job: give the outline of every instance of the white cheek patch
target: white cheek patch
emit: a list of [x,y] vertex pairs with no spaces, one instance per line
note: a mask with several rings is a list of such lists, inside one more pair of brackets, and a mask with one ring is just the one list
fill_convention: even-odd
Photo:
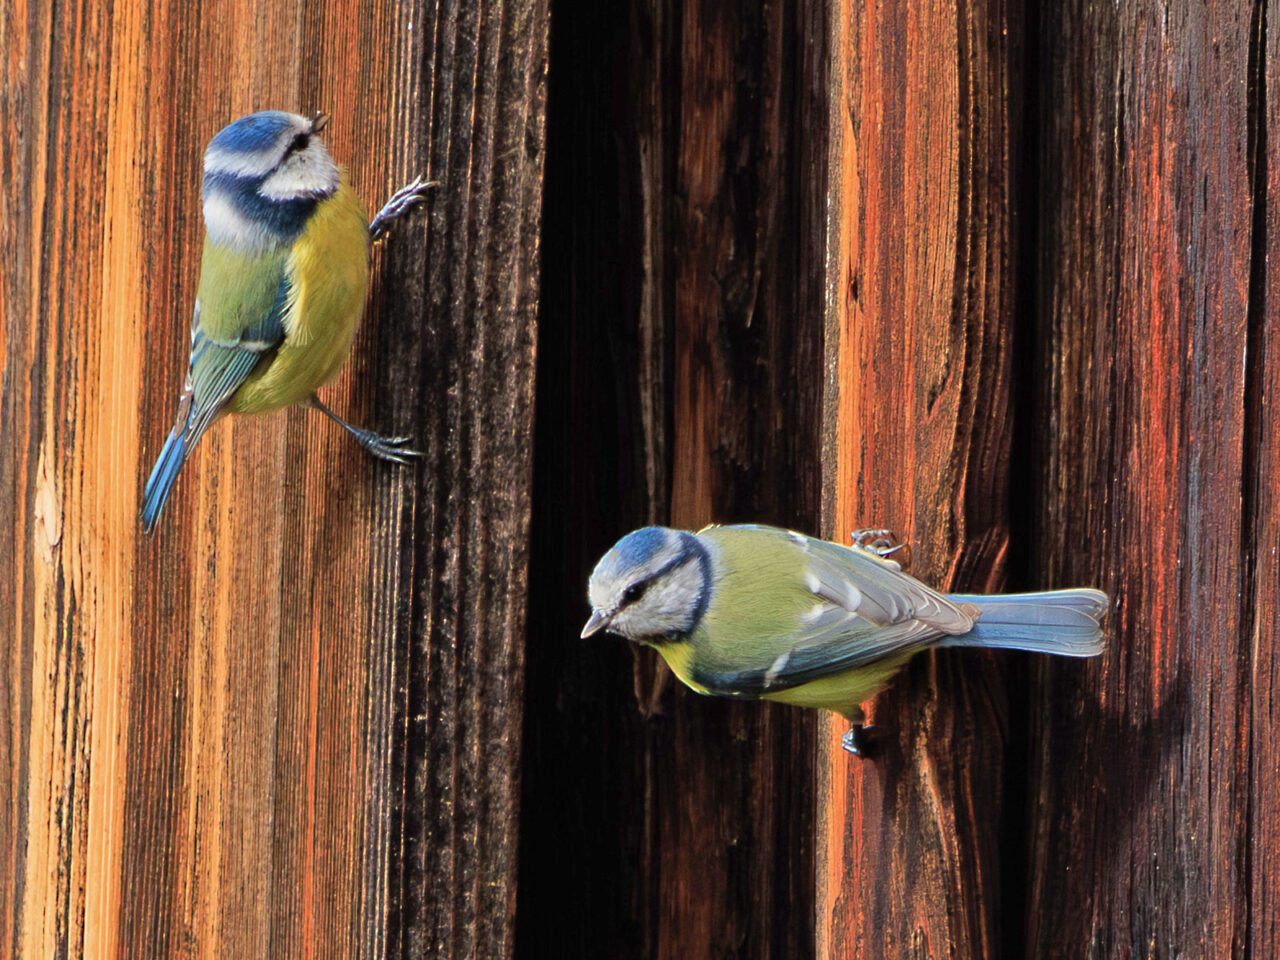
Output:
[[203,205],[204,220],[209,237],[215,244],[244,249],[265,249],[278,243],[277,236],[263,225],[255,222],[241,213],[225,195],[214,192],[206,198]]
[[338,185],[338,166],[321,146],[314,144],[306,149],[293,154],[257,188],[259,195],[270,200],[282,201],[304,196],[324,196],[332,193]]
[[671,574],[665,584],[663,607],[660,612],[660,618],[668,630],[681,631],[693,625],[689,623],[690,615],[696,608],[703,585],[701,573],[696,563],[688,563]]

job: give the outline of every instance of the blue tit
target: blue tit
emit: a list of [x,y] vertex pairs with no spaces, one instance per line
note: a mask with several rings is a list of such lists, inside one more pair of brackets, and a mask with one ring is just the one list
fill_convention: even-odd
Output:
[[418,454],[405,446],[407,438],[381,436],[346,423],[317,399],[316,390],[336,376],[349,351],[363,310],[369,275],[371,242],[397,217],[413,206],[431,185],[417,180],[396,194],[371,225],[360,201],[319,137],[329,118],[323,114],[307,117],[281,111],[265,111],[242,117],[222,129],[206,147],[203,166],[203,217],[206,231],[198,289],[192,317],[190,359],[174,425],[145,486],[140,514],[144,531],[152,531],[182,466],[207,428],[223,413],[263,413],[299,403],[310,405],[338,423],[374,456],[401,464]]
[[941,594],[902,572],[883,548],[840,545],[765,525],[711,526],[697,533],[654,527],[640,529],[620,539],[599,562],[590,577],[588,595],[593,612],[581,634],[584,638],[605,630],[656,649],[681,681],[702,695],[769,700],[835,711],[852,724],[843,745],[855,755],[863,752],[861,703],[883,688],[911,657],[925,649],[958,646],[1024,650],[1073,657],[1093,657],[1104,649],[1101,621],[1108,608],[1108,596],[1092,588],[990,596]]

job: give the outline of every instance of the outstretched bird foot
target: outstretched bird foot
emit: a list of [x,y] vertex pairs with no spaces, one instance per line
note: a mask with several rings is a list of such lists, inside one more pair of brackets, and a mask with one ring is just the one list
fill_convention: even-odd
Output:
[[865,529],[851,532],[851,545],[855,548],[871,554],[901,571],[903,564],[897,561],[909,558],[909,553],[900,555],[898,560],[891,560],[890,557],[906,549],[906,543],[898,542],[894,533],[886,529]]
[[357,428],[350,428],[349,432],[363,448],[376,458],[403,465],[422,457],[424,453],[406,446],[412,439],[404,436],[386,437]]
[[871,725],[854,724],[842,737],[842,747],[849,753],[861,759],[868,759],[872,750],[875,738],[873,734],[875,727]]
[[378,212],[370,223],[369,228],[370,242],[376,242],[385,236],[393,223],[423,201],[428,193],[439,185],[439,181],[424,181],[420,175],[409,184],[395,192]]
[[348,432],[365,450],[378,459],[404,465],[424,455],[420,452],[405,446],[412,439],[404,436],[386,437],[369,430],[356,427],[343,419],[324,404],[313,394],[309,400],[309,404]]

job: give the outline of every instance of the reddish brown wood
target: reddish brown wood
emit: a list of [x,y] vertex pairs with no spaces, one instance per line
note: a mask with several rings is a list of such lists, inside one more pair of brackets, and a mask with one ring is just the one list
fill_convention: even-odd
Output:
[[[1008,541],[1008,481],[1014,260],[1010,31],[1020,24],[1003,3],[846,5],[834,11],[830,24],[833,50],[827,299],[827,534],[843,538],[855,527],[890,526],[911,543],[912,572],[927,582],[957,590],[993,590],[1002,584]],[[818,944],[822,956],[990,956],[999,948],[1000,864],[997,840],[1002,811],[1002,757],[1008,707],[995,657],[959,651],[921,657],[875,705],[874,720],[882,732],[875,762],[858,763],[838,747],[842,723],[827,719],[820,733]]]
[[[28,4],[11,0],[0,11],[0,223],[0,397],[0,527],[15,548],[0,547],[0,956],[500,956],[509,952],[514,902],[515,830],[544,103],[546,2],[384,3]],[[427,456],[418,473],[377,466],[323,420],[304,412],[219,423],[199,446],[155,539],[140,538],[136,495],[170,421],[182,375],[200,246],[199,187],[203,143],[232,117],[267,106],[333,114],[326,140],[371,204],[418,172],[445,182],[427,209],[377,253],[370,311],[345,374],[325,396],[356,421],[413,433]]]
[[1043,190],[1036,244],[1038,362],[1044,373],[1033,415],[1037,430],[1036,562],[1054,583],[1097,582],[1115,598],[1112,641],[1105,657],[1087,666],[1043,664],[1031,692],[1035,737],[1026,951],[1036,956],[1250,956],[1251,871],[1250,830],[1260,828],[1265,779],[1251,786],[1251,766],[1267,765],[1270,747],[1251,753],[1258,696],[1269,698],[1268,685],[1250,682],[1275,670],[1274,626],[1259,631],[1247,610],[1265,611],[1274,587],[1253,576],[1274,563],[1252,552],[1274,534],[1256,525],[1274,479],[1256,445],[1265,366],[1249,352],[1269,337],[1259,298],[1250,296],[1251,270],[1257,269],[1250,162],[1250,9],[1235,3],[1069,4],[1045,10],[1040,30],[1041,74]]
[[[802,121],[810,154],[800,171],[822,177],[822,191],[790,194],[794,249],[822,252],[824,382],[821,431],[825,533],[837,537],[859,523],[889,523],[912,540],[917,575],[962,590],[1097,583],[1116,595],[1113,644],[1100,663],[1034,664],[1024,657],[955,652],[920,660],[876,706],[884,753],[872,764],[854,765],[834,747],[839,725],[822,726],[816,816],[816,949],[827,956],[1266,955],[1276,930],[1273,874],[1275,603],[1274,335],[1268,274],[1276,175],[1268,139],[1275,42],[1260,5],[1075,5],[1043,10],[994,3],[839,5],[826,17],[795,11],[807,54],[792,61],[814,99]],[[679,42],[679,116],[650,140],[671,149],[671,208],[651,213],[675,251],[655,308],[600,335],[579,333],[626,283],[572,286],[560,357],[609,362],[612,379],[573,386],[565,410],[603,395],[619,405],[604,417],[627,436],[630,399],[652,397],[656,377],[635,384],[624,359],[665,329],[673,364],[673,447],[645,435],[644,450],[671,449],[672,516],[693,523],[756,490],[752,517],[768,520],[776,463],[769,445],[754,448],[745,392],[785,409],[781,430],[807,420],[769,377],[810,356],[734,326],[731,293],[757,289],[737,271],[752,256],[737,230],[774,148],[724,150],[726,121],[753,94],[767,125],[772,103],[750,68],[722,60],[722,36],[753,37],[739,8],[684,6],[678,28],[659,16],[638,21]],[[768,810],[733,794],[745,767],[766,798],[777,792],[756,759],[714,750],[714,786],[705,785],[716,706],[675,693],[674,729],[623,720],[593,745],[642,748],[580,782],[564,763],[554,783],[589,815],[620,792],[597,836],[634,830],[614,851],[637,853],[619,891],[589,891],[641,928],[632,955],[764,951],[741,904],[758,905],[778,884],[750,886],[732,904],[700,898],[724,887],[723,838]],[[635,447],[615,438],[578,448],[624,461],[579,515],[592,532],[571,537],[557,574],[579,577],[617,532],[664,513],[661,492],[636,501]],[[604,715],[626,681],[614,672],[582,700],[568,691],[603,674],[574,664],[572,678],[535,700],[565,710],[563,724]],[[589,956],[588,924],[570,911],[561,945]],[[564,270],[588,276],[603,258],[587,241]],[[525,877],[573,879],[577,874],[525,859]],[[800,890],[804,858],[777,856],[774,864]],[[745,720],[728,713],[750,737],[774,721],[767,710]],[[524,904],[563,903],[563,887],[550,883]],[[622,88],[582,102],[626,101],[634,76]],[[610,234],[591,199],[581,221]],[[640,206],[619,189],[622,224]],[[810,313],[795,314],[795,338],[807,336]]]
[[1280,282],[1269,267],[1280,262],[1280,87],[1280,3],[1254,5],[1251,150],[1254,203],[1252,271],[1249,302],[1245,400],[1244,535],[1247,551],[1243,601],[1246,618],[1243,633],[1250,659],[1249,688],[1252,700],[1249,829],[1249,914],[1248,948],[1253,958],[1280,954],[1280,763]]
[[[812,529],[818,507],[820,317],[814,279],[822,222],[807,216],[824,155],[803,137],[813,119],[800,84],[806,59],[803,6],[732,7],[709,0],[683,6],[673,219],[674,424],[670,523],[695,530],[709,522],[752,520]],[[792,710],[707,700],[673,684],[671,741],[657,753],[655,775],[660,881],[657,954],[661,957],[804,955],[812,950],[812,717]]]

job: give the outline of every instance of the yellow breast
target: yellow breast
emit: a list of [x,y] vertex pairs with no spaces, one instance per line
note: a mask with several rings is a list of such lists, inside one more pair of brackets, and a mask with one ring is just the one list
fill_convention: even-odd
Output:
[[233,398],[229,406],[237,412],[262,412],[281,408],[304,400],[336,375],[347,355],[364,308],[369,274],[369,244],[366,212],[344,176],[335,195],[321,202],[289,254],[287,268],[291,292],[284,323],[286,339],[273,358],[256,371]]
[[655,646],[668,665],[681,681],[688,687],[701,694],[707,694],[708,690],[694,679],[693,661],[694,647],[689,641],[670,641]]
[[801,707],[831,710],[853,721],[860,714],[859,704],[877,694],[909,660],[915,651],[907,651],[848,672],[820,679],[778,693],[766,694],[762,698]]

